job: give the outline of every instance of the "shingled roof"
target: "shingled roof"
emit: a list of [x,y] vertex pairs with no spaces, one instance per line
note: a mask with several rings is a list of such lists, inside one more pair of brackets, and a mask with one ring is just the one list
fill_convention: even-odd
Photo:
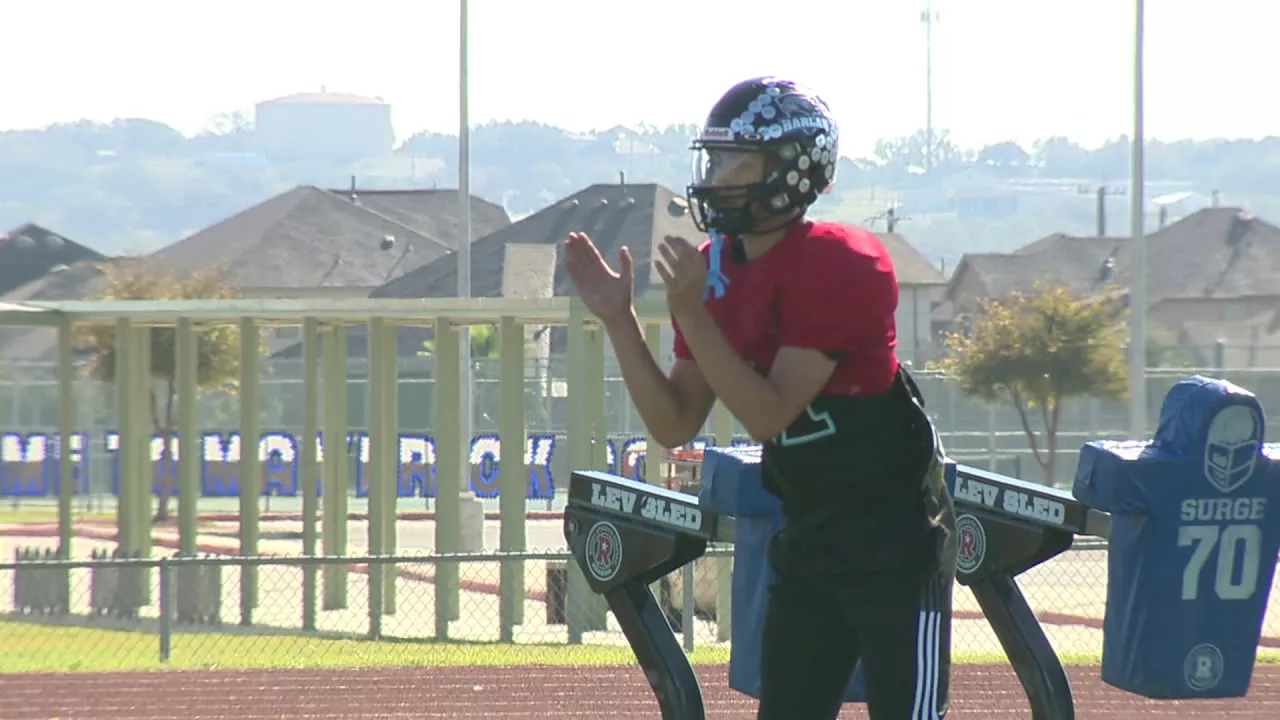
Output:
[[[651,268],[659,244],[665,236],[674,234],[696,239],[701,235],[687,215],[673,218],[668,209],[673,201],[680,202],[680,196],[664,186],[656,184],[599,184],[590,186],[474,243],[472,259],[472,295],[478,297],[495,297],[501,294],[503,247],[512,243],[557,245],[571,231],[587,231],[602,253],[613,262],[622,246],[629,246],[636,266],[636,292],[641,293],[662,281]],[[457,272],[456,257],[450,254],[386,284],[373,292],[371,297],[451,297],[456,294]],[[884,233],[878,235],[892,256],[900,283],[904,285],[945,285],[943,275],[898,233]],[[558,262],[554,286],[556,296],[574,295],[572,285],[562,266]]]
[[8,293],[43,276],[52,270],[86,260],[103,260],[105,255],[38,225],[27,223],[0,235],[0,294]]
[[76,300],[93,297],[103,289],[105,273],[103,268],[125,262],[137,262],[138,258],[107,258],[105,259],[86,259],[67,266],[59,266],[36,279],[0,296],[0,301],[11,303],[21,303],[31,301],[53,301]]
[[[0,296],[0,302],[19,304],[30,301],[57,301],[82,299],[96,295],[104,286],[104,267],[120,263],[137,261],[133,258],[84,259],[66,266],[57,266],[34,280]],[[57,335],[55,330],[44,327],[28,328],[0,328],[0,360],[7,362],[48,362],[57,359]]]
[[[1210,208],[1196,212],[1152,234],[1148,250],[1148,294],[1152,301],[1171,298],[1222,298],[1275,296],[1280,293],[1276,281],[1280,274],[1280,227],[1270,224],[1241,208]],[[1126,283],[1129,264],[1128,253],[1123,253],[1121,266],[1125,270],[1121,280]]]
[[[558,244],[570,231],[586,231],[604,255],[614,261],[621,246],[629,246],[636,268],[636,291],[641,294],[652,284],[661,283],[651,268],[658,244],[668,234],[693,238],[699,235],[689,216],[673,217],[667,207],[678,197],[670,190],[658,184],[596,184],[474,242],[472,252],[472,296],[477,297],[500,297],[505,246],[512,243],[535,244]],[[457,256],[450,254],[377,288],[370,297],[452,297],[456,295]],[[558,261],[554,286],[555,296],[573,295],[572,284],[564,270],[562,263]]]
[[[1118,244],[1114,238],[1084,238],[1057,235],[1054,242],[1043,245],[1036,251],[1023,254],[974,253],[964,254],[952,277],[958,279],[966,274],[977,274],[986,297],[1000,297],[1016,291],[1029,291],[1039,279],[1061,284],[1078,294],[1088,294],[1099,290],[1110,282],[1116,282],[1114,262],[1109,267],[1107,261],[1117,252]],[[948,288],[946,297],[952,300],[957,287],[955,282]]]
[[[1150,303],[1171,299],[1266,297],[1280,294],[1275,281],[1280,275],[1280,229],[1241,209],[1224,207],[1202,209],[1147,236],[1147,292]],[[1108,283],[1127,288],[1132,267],[1132,244],[1129,238],[1074,237],[1060,234],[1044,238],[1014,254],[967,254],[961,259],[946,297],[952,300],[962,273],[975,273],[988,298],[1031,289],[1037,279],[1044,278],[1063,284],[1079,293],[1095,292]]]
[[[455,189],[404,189],[376,190],[347,188],[326,190],[331,193],[445,243],[451,248],[456,248],[461,235],[459,191]],[[512,220],[504,207],[473,195],[471,201],[472,241],[476,240],[512,224]]]
[[1108,236],[1100,238],[1099,236],[1073,236],[1060,233],[1054,233],[1014,250],[1012,255],[1030,255],[1061,244],[1079,240],[1107,240],[1113,243],[1123,240],[1123,237]]
[[[447,211],[447,203],[439,203],[440,218],[433,220],[432,203],[424,203],[421,210],[414,208],[414,193],[374,193],[367,199],[362,190],[355,201],[338,193],[304,185],[269,199],[154,253],[151,258],[179,270],[223,269],[232,283],[241,288],[276,288],[294,290],[326,288],[375,288],[452,251],[457,238],[442,238],[432,234],[456,222],[457,210]],[[482,221],[495,225],[489,203],[483,204]],[[389,237],[395,240],[389,245],[383,241]],[[399,220],[385,213],[398,214]]]
[[889,253],[893,262],[897,280],[900,286],[919,285],[946,285],[946,277],[936,268],[913,246],[902,235],[896,233],[876,233]]

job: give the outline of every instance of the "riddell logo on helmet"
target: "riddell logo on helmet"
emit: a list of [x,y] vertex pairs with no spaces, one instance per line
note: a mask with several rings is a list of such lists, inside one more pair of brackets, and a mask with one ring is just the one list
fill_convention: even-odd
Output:
[[732,141],[734,138],[734,132],[730,128],[724,127],[708,127],[703,130],[701,139],[704,141]]

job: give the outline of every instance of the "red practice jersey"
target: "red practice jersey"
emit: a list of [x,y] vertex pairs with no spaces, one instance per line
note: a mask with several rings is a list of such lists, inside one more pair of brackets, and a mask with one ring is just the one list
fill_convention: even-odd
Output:
[[[867,230],[831,223],[803,221],[793,225],[787,235],[761,256],[746,263],[734,262],[728,242],[721,249],[720,269],[728,280],[723,297],[707,300],[707,308],[738,353],[766,376],[779,349],[786,346],[821,350],[839,362],[823,393],[835,396],[875,395],[889,390],[897,374],[895,310],[898,304],[899,292],[891,257],[877,236]],[[675,357],[686,359],[693,357],[675,320]],[[700,247],[703,254],[710,254],[710,241]]]
[[[817,533],[852,549],[840,566],[873,572],[874,566],[899,572],[933,563],[932,536],[921,483],[932,450],[930,429],[899,378],[894,317],[899,295],[892,259],[878,237],[864,229],[808,221],[795,224],[784,238],[751,262],[735,261],[730,247],[721,248],[720,268],[727,280],[722,297],[707,299],[708,308],[732,346],[762,374],[768,375],[779,348],[790,346],[822,351],[838,363],[825,388],[784,432],[764,443],[762,472],[765,488],[782,499],[789,526],[796,532]],[[695,362],[677,324],[674,354]],[[711,242],[701,249],[709,254]]]

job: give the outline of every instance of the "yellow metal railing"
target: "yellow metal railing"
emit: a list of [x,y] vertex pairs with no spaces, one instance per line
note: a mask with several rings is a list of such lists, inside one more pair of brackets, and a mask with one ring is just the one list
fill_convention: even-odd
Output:
[[[607,469],[605,386],[605,333],[580,300],[556,299],[398,300],[305,299],[269,300],[63,302],[0,307],[0,325],[51,326],[59,330],[59,448],[69,448],[75,421],[73,333],[81,325],[114,323],[120,475],[117,523],[121,550],[132,555],[149,556],[152,540],[150,449],[154,431],[149,404],[150,331],[158,326],[176,328],[175,374],[180,552],[193,556],[197,547],[197,506],[201,491],[201,458],[197,374],[197,328],[236,323],[240,331],[239,438],[260,437],[261,329],[275,325],[302,326],[304,413],[298,472],[303,496],[303,555],[348,555],[347,505],[351,489],[347,442],[315,444],[311,438],[347,438],[349,427],[346,389],[349,327],[366,325],[369,345],[368,393],[369,469],[368,555],[396,553],[398,439],[396,328],[402,325],[431,325],[435,330],[436,553],[461,552],[461,498],[469,463],[461,421],[470,389],[463,387],[459,328],[484,324],[499,327],[500,384],[499,446],[505,456],[523,458],[527,442],[524,393],[525,325],[567,326],[569,376],[567,434],[569,467]],[[500,551],[526,551],[527,473],[523,462],[499,463]],[[240,554],[259,555],[262,455],[241,448],[239,478]],[[327,564],[318,580],[314,566],[304,575],[304,628],[314,628],[317,608],[338,609],[348,606],[346,565]],[[579,568],[569,568],[569,641],[581,642],[583,632],[605,630],[606,604],[589,591]],[[509,559],[501,565],[501,638],[508,641],[523,618],[524,562]],[[457,563],[439,563],[435,580],[436,636],[444,640],[459,614],[460,581]],[[59,520],[61,556],[70,558],[73,479],[71,453],[59,451]],[[370,568],[370,602],[373,619],[396,611],[395,568],[376,564]],[[636,307],[651,349],[656,353],[661,329],[670,320],[663,299],[644,299]],[[249,618],[258,603],[256,568],[245,567],[241,592],[242,613]],[[729,613],[730,558],[714,560],[721,589],[718,612]],[[717,444],[730,444],[733,420],[721,406],[714,421]],[[659,478],[662,453],[645,453],[646,478]],[[313,480],[322,477],[323,508]]]

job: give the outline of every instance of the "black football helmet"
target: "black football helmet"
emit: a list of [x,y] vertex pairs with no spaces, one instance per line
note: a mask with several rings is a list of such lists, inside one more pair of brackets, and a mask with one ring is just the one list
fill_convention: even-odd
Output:
[[693,177],[686,194],[693,220],[701,232],[731,236],[780,229],[801,216],[834,183],[838,158],[838,127],[826,103],[814,93],[792,81],[774,77],[760,77],[743,81],[730,88],[711,109],[699,137],[691,144],[694,155]]

